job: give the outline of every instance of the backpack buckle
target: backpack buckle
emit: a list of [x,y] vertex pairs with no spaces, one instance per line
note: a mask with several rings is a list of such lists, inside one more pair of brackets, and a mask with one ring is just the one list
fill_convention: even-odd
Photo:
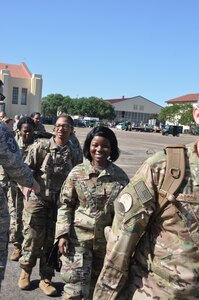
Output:
[[171,168],[170,170],[170,174],[171,174],[173,178],[178,179],[180,176],[180,169],[176,168]]

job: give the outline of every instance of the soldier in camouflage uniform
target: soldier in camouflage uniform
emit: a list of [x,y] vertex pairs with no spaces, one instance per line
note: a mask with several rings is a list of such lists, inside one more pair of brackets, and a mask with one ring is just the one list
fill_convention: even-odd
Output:
[[38,112],[33,112],[30,116],[32,119],[34,123],[34,129],[35,135],[42,134],[46,135],[44,134],[46,134],[46,130],[44,126],[41,122],[41,114]]
[[[21,191],[20,187],[17,186],[16,182],[11,181],[8,193],[8,202],[10,217],[10,232],[11,240],[13,244],[13,250],[11,254],[10,259],[17,262],[21,255],[21,245],[23,241],[23,236],[22,232],[23,228],[22,220],[23,204],[23,195]],[[18,133],[15,137],[15,139],[19,147],[23,160],[25,160],[30,146],[34,141],[34,136],[33,132],[34,124],[33,120],[29,117],[21,117],[17,125]]]
[[[180,186],[175,195],[168,195],[168,200],[167,204],[160,213],[156,215],[158,209],[158,205],[157,201],[159,193],[166,193],[161,188],[165,176],[166,162],[165,152],[160,152],[149,158],[137,172],[126,187],[120,194],[115,203],[115,217],[112,228],[109,234],[107,246],[107,252],[103,268],[98,280],[95,290],[94,299],[97,300],[117,299],[128,300],[148,300],[152,299],[163,300],[173,299],[194,300],[198,299],[199,295],[199,182],[199,166],[198,162],[199,150],[199,141],[196,144],[188,145],[185,154],[185,176]],[[199,125],[199,109],[197,106],[193,111],[195,122]]]
[[[37,184],[34,180],[31,172],[29,168],[24,164],[22,159],[18,148],[15,142],[13,137],[8,130],[5,125],[0,122],[0,145],[1,143],[0,152],[0,162],[4,168],[11,178],[15,180],[22,185],[25,185],[30,188],[35,189],[36,192],[40,190]],[[0,286],[3,279],[4,279],[4,275],[7,258],[7,251],[9,223],[9,216],[7,202],[5,195],[1,187],[0,188]],[[26,190],[26,195],[28,195],[29,189]]]
[[57,205],[62,184],[73,167],[80,162],[79,157],[69,141],[69,136],[73,129],[73,119],[69,116],[64,116],[60,115],[57,120],[55,126],[55,137],[53,137],[49,140],[45,139],[38,139],[30,147],[25,161],[28,165],[33,170],[34,176],[40,184],[41,188],[41,192],[37,195],[31,194],[30,198],[32,201],[24,202],[23,220],[24,230],[24,239],[22,247],[22,256],[19,261],[22,271],[17,285],[22,289],[29,289],[30,285],[30,277],[32,269],[35,265],[38,257],[40,260],[40,274],[41,278],[39,286],[46,295],[52,295],[56,294],[56,290],[51,281],[51,279],[54,274],[54,270],[47,265],[47,259],[54,242],[55,225],[57,212]]
[[70,173],[63,185],[60,200],[61,204],[58,210],[58,218],[56,226],[56,239],[58,239],[59,252],[62,254],[61,259],[62,263],[61,274],[65,283],[63,296],[63,300],[72,299],[78,300],[81,299],[87,300],[92,298],[93,290],[98,276],[102,267],[105,254],[106,242],[104,231],[105,226],[112,224],[114,213],[113,202],[118,194],[128,182],[128,177],[124,171],[113,163],[119,156],[119,151],[116,137],[112,130],[106,127],[95,127],[88,135],[84,143],[83,152],[85,159],[83,163],[75,167]]
[[[12,134],[10,132],[6,125],[0,121],[0,163],[11,178],[16,181],[20,184],[29,187],[22,191],[28,200],[29,192],[34,189],[35,192],[39,192],[39,186],[34,179],[30,170],[24,163],[22,159],[17,145]],[[1,288],[1,283],[4,278],[4,276],[7,259],[8,247],[7,249],[8,242],[9,216],[7,202],[5,195],[1,186],[0,187],[0,290]],[[0,80],[0,100],[4,100],[5,98],[3,94],[3,84]]]

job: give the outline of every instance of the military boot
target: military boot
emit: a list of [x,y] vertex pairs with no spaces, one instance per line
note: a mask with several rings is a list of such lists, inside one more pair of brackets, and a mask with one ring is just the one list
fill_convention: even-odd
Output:
[[41,290],[42,290],[45,295],[49,296],[56,295],[57,293],[57,291],[53,284],[49,279],[45,278],[44,278],[40,280],[39,286]]
[[18,261],[21,256],[21,245],[19,244],[14,244],[14,247],[10,257],[10,260],[14,261]]
[[23,269],[22,269],[18,283],[18,287],[23,290],[26,290],[30,288],[30,279],[31,271],[27,271]]

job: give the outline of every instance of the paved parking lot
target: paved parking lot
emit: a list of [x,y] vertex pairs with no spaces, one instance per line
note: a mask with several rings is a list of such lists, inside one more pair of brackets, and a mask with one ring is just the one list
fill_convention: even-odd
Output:
[[[167,136],[163,136],[159,133],[147,133],[123,131],[119,130],[113,129],[117,137],[121,154],[119,158],[116,163],[125,170],[129,177],[132,177],[136,170],[139,166],[148,156],[157,151],[163,148],[168,144],[185,144],[190,143],[196,141],[199,137],[184,134],[179,137]],[[30,291],[20,291],[17,286],[17,283],[20,272],[20,269],[17,262],[13,262],[8,260],[5,279],[2,286],[2,290],[0,295],[0,299],[9,300],[42,300],[49,299],[49,297],[45,296],[40,290],[38,286],[39,284],[39,280],[38,267],[36,266],[31,277],[32,283]],[[53,280],[54,281],[58,290],[58,295],[55,297],[50,298],[57,299],[61,299],[61,292],[63,285],[58,272]],[[75,128],[77,137],[79,138],[81,145],[85,139],[86,135],[90,129],[88,128]],[[9,245],[9,252],[11,248],[11,245]],[[50,129],[53,127],[48,127],[46,128]]]

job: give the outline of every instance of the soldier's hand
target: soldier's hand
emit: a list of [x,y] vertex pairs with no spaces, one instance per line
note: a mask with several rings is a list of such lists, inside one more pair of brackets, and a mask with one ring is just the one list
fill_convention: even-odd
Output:
[[59,252],[62,254],[67,254],[68,252],[68,239],[65,237],[61,237],[59,240],[58,244]]
[[34,179],[33,183],[32,188],[24,187],[23,186],[22,191],[24,195],[26,200],[28,200],[30,195],[33,190],[35,194],[36,193],[39,193],[40,191],[40,187],[36,180]]

